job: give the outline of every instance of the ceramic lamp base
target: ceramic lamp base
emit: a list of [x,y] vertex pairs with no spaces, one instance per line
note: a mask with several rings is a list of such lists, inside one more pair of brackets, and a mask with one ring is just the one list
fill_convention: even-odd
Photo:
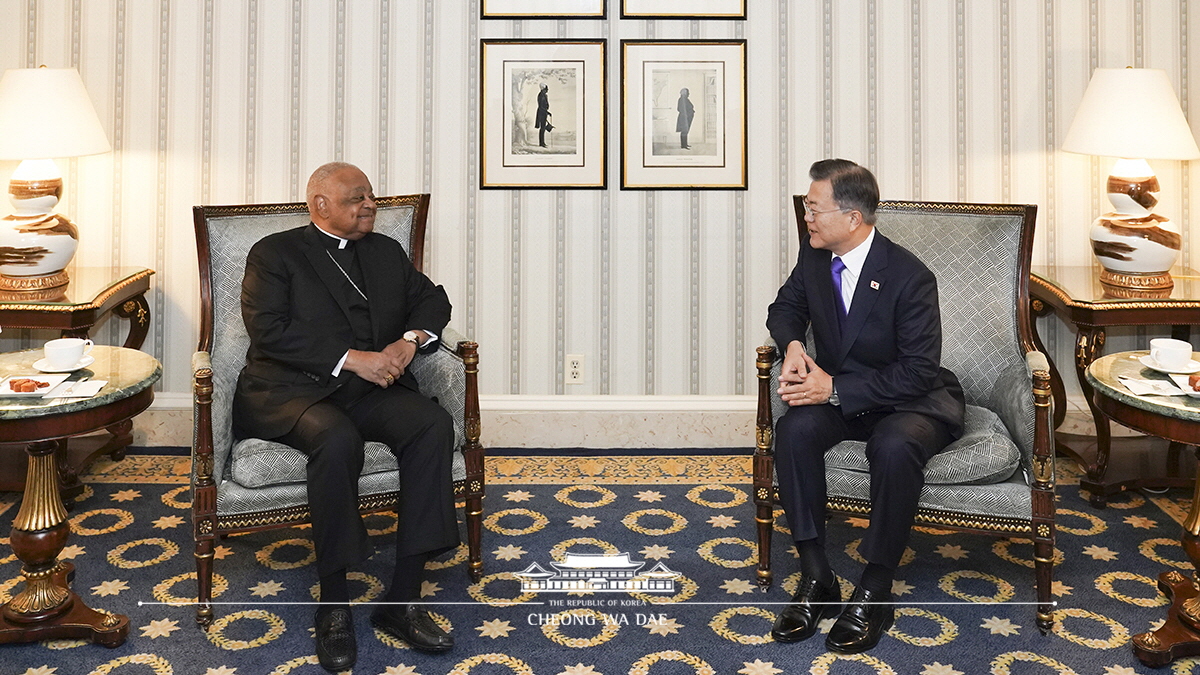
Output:
[[28,292],[33,295],[41,295],[50,289],[56,289],[69,284],[69,277],[66,270],[60,270],[51,274],[42,276],[16,276],[0,275],[0,290],[20,292]]
[[[1127,291],[1168,291],[1175,285],[1169,272],[1145,273],[1117,272],[1107,269],[1101,269],[1100,280],[1106,291],[1115,297],[1123,297],[1120,293]],[[1143,295],[1130,295],[1126,297],[1146,297]]]

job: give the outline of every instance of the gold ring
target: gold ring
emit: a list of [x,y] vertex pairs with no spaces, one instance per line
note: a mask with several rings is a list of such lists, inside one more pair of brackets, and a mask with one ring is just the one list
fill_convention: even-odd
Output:
[[387,375],[385,379],[387,383],[391,384],[394,380],[393,376],[389,374],[390,375]]

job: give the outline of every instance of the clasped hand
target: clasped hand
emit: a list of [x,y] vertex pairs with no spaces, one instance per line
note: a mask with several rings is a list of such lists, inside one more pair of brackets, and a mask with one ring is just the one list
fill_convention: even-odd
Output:
[[416,345],[402,339],[390,344],[381,351],[377,352],[350,349],[343,367],[364,379],[384,388],[390,386],[403,374],[415,355]]
[[832,393],[832,377],[820,368],[812,358],[808,355],[799,341],[794,341],[789,344],[783,361],[778,392],[782,399],[790,406],[825,404]]

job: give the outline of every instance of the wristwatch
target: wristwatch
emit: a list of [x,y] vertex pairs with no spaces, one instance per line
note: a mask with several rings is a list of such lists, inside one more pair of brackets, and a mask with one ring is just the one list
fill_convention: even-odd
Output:
[[828,399],[828,403],[835,406],[840,406],[840,399],[837,392],[836,388],[836,384],[831,381],[832,392]]
[[413,343],[415,346],[420,347],[420,339],[418,335],[415,331],[408,331],[403,334],[402,339],[405,341]]

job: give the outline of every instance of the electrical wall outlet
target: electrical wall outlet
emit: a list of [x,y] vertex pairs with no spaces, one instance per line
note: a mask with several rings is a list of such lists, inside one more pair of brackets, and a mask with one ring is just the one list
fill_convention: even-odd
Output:
[[565,384],[580,384],[584,383],[585,374],[584,365],[584,356],[581,354],[567,354],[565,358],[564,371],[564,380]]

